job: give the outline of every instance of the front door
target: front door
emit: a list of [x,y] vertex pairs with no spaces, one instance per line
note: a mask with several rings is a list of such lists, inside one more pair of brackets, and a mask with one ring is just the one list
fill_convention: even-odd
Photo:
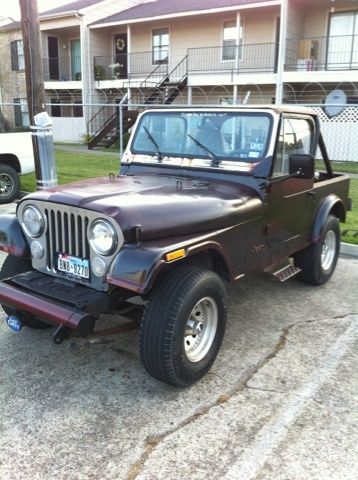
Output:
[[114,39],[115,45],[115,62],[112,66],[112,72],[114,78],[127,78],[128,74],[127,69],[127,56],[128,52],[127,41],[127,34],[117,34]]
[[291,154],[311,154],[314,137],[314,123],[308,118],[290,116],[283,118],[276,155],[274,162],[274,169],[266,200],[267,209],[265,213],[264,228],[265,239],[271,253],[272,263],[283,257],[287,256],[304,247],[309,236],[317,201],[313,190],[314,182],[313,178],[306,179],[287,176],[289,172],[289,158]]
[[77,39],[75,40],[71,40],[71,74],[72,80],[81,80],[81,52],[80,41],[81,40]]
[[58,38],[56,37],[48,36],[48,50],[49,72],[49,76],[50,80],[58,80],[60,79],[59,72],[59,57]]

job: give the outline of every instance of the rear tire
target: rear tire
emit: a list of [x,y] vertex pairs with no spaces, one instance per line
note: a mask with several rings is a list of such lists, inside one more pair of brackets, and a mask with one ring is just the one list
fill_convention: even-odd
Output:
[[[4,279],[13,277],[22,273],[25,273],[33,269],[32,268],[31,261],[25,258],[8,255],[5,260],[2,266],[0,273],[0,281]],[[29,314],[23,314],[8,306],[2,305],[3,309],[8,316],[15,316],[20,318],[24,323],[24,325],[34,329],[46,329],[52,326],[37,319]]]
[[324,225],[321,233],[319,242],[308,246],[294,255],[294,259],[295,265],[302,270],[297,276],[305,282],[315,285],[321,285],[328,281],[335,269],[337,263],[340,247],[340,231],[338,219],[334,215],[329,215]]
[[152,376],[168,384],[181,387],[189,386],[201,378],[211,367],[218,353],[224,335],[227,313],[227,295],[223,282],[214,272],[193,266],[182,266],[169,273],[151,294],[143,313],[140,330],[140,354],[145,368]]
[[10,166],[4,164],[0,164],[0,204],[9,203],[16,199],[19,195],[20,187],[20,183],[18,174],[15,169]]

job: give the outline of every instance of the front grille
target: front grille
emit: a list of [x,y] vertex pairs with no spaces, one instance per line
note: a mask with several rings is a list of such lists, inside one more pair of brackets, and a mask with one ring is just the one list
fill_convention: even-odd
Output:
[[[36,206],[43,214],[46,219],[46,227],[43,233],[40,237],[36,237],[36,241],[40,243],[44,250],[44,255],[40,258],[32,257],[32,265],[34,269],[46,274],[56,277],[60,277],[77,283],[81,283],[96,289],[104,291],[108,290],[108,284],[106,284],[105,279],[94,275],[91,269],[93,259],[99,255],[92,249],[88,241],[88,231],[91,225],[95,220],[102,219],[110,222],[116,232],[118,240],[117,247],[111,255],[101,257],[108,269],[124,242],[123,234],[120,228],[112,218],[94,211],[68,205],[37,200],[25,199],[18,206],[17,213],[20,225],[24,209],[28,205]],[[90,279],[75,276],[67,275],[57,270],[58,253],[65,254],[76,257],[89,260],[90,270]],[[26,231],[23,231],[30,245],[35,240],[27,235]]]
[[47,222],[46,243],[48,255],[47,258],[48,263],[47,267],[51,269],[55,269],[57,257],[58,253],[66,253],[72,256],[83,258],[89,258],[89,245],[87,239],[87,231],[89,220],[88,215],[67,212],[55,207],[44,209]]

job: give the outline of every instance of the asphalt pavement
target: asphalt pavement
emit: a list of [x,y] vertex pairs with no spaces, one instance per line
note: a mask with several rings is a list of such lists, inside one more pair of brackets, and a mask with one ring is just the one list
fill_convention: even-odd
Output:
[[[335,274],[325,286],[313,287],[292,279],[282,284],[265,274],[251,274],[229,289],[230,305],[228,326],[220,353],[212,369],[204,379],[189,389],[177,389],[156,381],[145,372],[140,363],[137,332],[89,340],[73,339],[57,346],[52,342],[52,330],[38,331],[24,328],[18,335],[7,328],[0,308],[0,480],[94,479],[139,480],[203,479],[256,480],[356,480],[358,476],[358,378],[357,367],[358,293],[358,258],[340,258]],[[12,208],[1,206],[0,213]],[[114,319],[108,318],[103,321],[109,325]],[[6,257],[0,253],[0,263]]]

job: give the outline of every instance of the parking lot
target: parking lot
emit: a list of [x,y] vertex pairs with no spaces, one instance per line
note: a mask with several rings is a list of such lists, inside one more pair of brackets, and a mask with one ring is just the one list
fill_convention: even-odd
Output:
[[[357,361],[358,297],[358,258],[341,258],[332,280],[322,287],[313,287],[292,279],[282,284],[265,274],[251,274],[229,289],[230,305],[228,326],[220,354],[211,371],[203,380],[186,390],[170,387],[151,378],[141,366],[137,346],[137,332],[89,340],[73,339],[58,346],[52,343],[52,330],[37,331],[24,328],[18,335],[9,330],[4,321],[4,311],[0,311],[0,476],[1,480],[28,479],[191,479],[274,480],[353,479],[358,478],[358,384]],[[6,257],[0,253],[0,263]]]

